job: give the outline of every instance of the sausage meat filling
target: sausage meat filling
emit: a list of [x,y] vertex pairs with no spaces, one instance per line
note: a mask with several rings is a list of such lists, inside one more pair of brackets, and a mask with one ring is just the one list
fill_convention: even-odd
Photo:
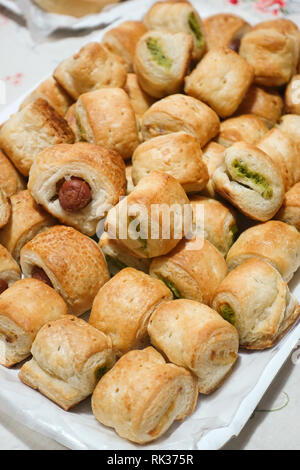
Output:
[[8,288],[8,284],[5,280],[1,279],[0,280],[0,294],[1,294]]
[[58,193],[59,201],[62,208],[66,211],[71,212],[75,212],[84,208],[89,204],[92,198],[90,186],[85,181],[80,178],[75,177],[71,177],[71,179],[64,181],[60,187]]
[[31,273],[32,278],[39,280],[43,282],[48,285],[48,286],[53,287],[51,280],[49,278],[43,269],[37,266],[34,266]]

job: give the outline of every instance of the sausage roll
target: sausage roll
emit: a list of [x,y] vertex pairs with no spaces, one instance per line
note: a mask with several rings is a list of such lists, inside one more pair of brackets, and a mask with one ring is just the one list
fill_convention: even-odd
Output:
[[249,31],[250,25],[240,17],[232,14],[215,14],[217,15],[210,16],[204,20],[204,26],[206,34],[207,44],[208,50],[221,47],[229,48],[237,52],[239,52],[240,45],[242,37]]
[[185,86],[185,93],[206,103],[222,118],[230,117],[238,108],[253,81],[253,67],[235,52],[230,49],[222,48],[216,48],[208,52],[203,59],[194,70],[186,79]]
[[13,259],[11,255],[4,246],[0,245],[0,295],[3,292],[15,282],[21,278],[21,272],[17,262]]
[[41,151],[50,146],[62,143],[74,143],[74,135],[67,122],[42,98],[39,98],[33,102],[29,104],[20,111],[13,115],[0,129],[0,145],[15,166],[24,176],[28,176],[31,167],[36,157]]
[[257,116],[249,114],[250,115],[243,115],[226,120],[221,123],[220,133],[217,139],[219,144],[225,147],[229,147],[235,143],[242,141],[249,144],[256,145],[263,137],[268,131],[268,128],[265,122]]
[[226,149],[224,156],[224,164],[216,170],[213,177],[215,190],[247,216],[255,220],[262,221],[266,221],[272,218],[280,208],[282,204],[284,196],[284,185],[282,176],[278,167],[266,153],[254,146],[243,142],[239,142]]
[[164,353],[170,362],[189,370],[197,377],[199,393],[208,395],[218,389],[230,373],[238,357],[239,339],[237,330],[229,323],[223,320],[219,314],[207,306],[191,300],[182,299],[164,303],[158,307],[151,317],[148,327],[148,331],[152,345]]
[[182,32],[191,35],[193,39],[193,60],[199,61],[206,52],[206,44],[205,33],[202,21],[196,9],[188,2],[183,1],[175,2],[162,2],[164,1],[155,3],[144,18],[144,22],[148,30],[156,30],[174,33]]
[[184,78],[190,64],[193,45],[192,37],[184,33],[178,33],[174,34],[160,31],[150,31],[141,38],[137,45],[134,64],[134,69],[140,84],[144,91],[155,98],[161,98],[168,95],[179,93],[183,87]]
[[49,322],[40,329],[31,348],[33,358],[22,366],[19,375],[20,380],[27,385],[38,391],[67,411],[85,399],[92,394],[99,380],[113,365],[115,361],[110,338],[103,333],[97,330],[84,321],[68,314],[65,318]]
[[136,74],[130,72],[127,76],[127,80],[124,89],[128,95],[132,106],[135,113],[138,119],[141,120],[144,114],[150,107],[155,101],[155,99],[146,93],[141,87],[138,81]]
[[153,260],[150,266],[150,275],[163,281],[172,292],[174,299],[184,298],[197,301],[209,305],[218,286],[228,273],[225,260],[221,254],[211,243],[205,240],[194,240],[188,241],[184,240],[170,253],[166,256],[159,257]]
[[129,98],[125,91],[119,88],[111,88],[99,90],[82,95],[77,102],[75,108],[75,116],[80,135],[80,140],[88,142],[92,144],[100,145],[117,152],[122,156],[124,160],[131,158],[134,151],[139,144],[138,125],[134,111]]
[[155,171],[141,180],[132,192],[116,206],[109,211],[106,223],[106,230],[111,238],[116,238],[138,257],[143,258],[151,258],[167,254],[178,244],[183,237],[184,231],[184,215],[185,205],[189,205],[189,201],[184,190],[178,181],[170,175],[161,172]]
[[220,121],[216,113],[205,104],[193,98],[180,94],[176,94],[168,97],[154,104],[144,115],[142,121],[142,135],[145,140],[161,135],[182,131],[195,136],[199,141],[202,148],[211,140],[218,135],[220,127]]
[[272,347],[286,332],[300,316],[300,309],[296,301],[291,295],[288,287],[278,272],[271,265],[260,259],[248,259],[230,273],[221,284],[216,293],[213,303],[213,308],[219,312],[223,317],[237,328],[239,335],[241,347],[248,349],[264,349]]
[[202,158],[202,153],[200,144],[197,138],[189,134],[181,132],[156,137],[145,142],[138,147],[135,151],[132,158],[132,180],[136,186],[140,180],[155,170],[168,173],[178,180],[186,192],[198,192],[205,188],[209,180],[208,170]]
[[123,58],[125,62],[126,66],[127,72],[133,72],[133,64],[135,53],[136,47],[139,40],[147,31],[147,29],[143,23],[139,21],[126,21],[111,29],[105,33],[102,40],[102,44],[112,53],[117,55]]
[[8,222],[11,214],[11,207],[10,200],[7,198],[5,193],[1,187],[0,188],[0,229],[5,226]]
[[59,294],[39,280],[35,279],[23,279],[16,282],[0,295],[0,364],[6,367],[11,367],[29,357],[32,344],[40,328],[49,321],[57,320],[68,313],[66,304]]
[[25,183],[23,179],[9,160],[4,153],[0,149],[0,186],[3,191],[8,198],[25,188]]
[[150,346],[142,351],[131,351],[121,358],[115,365],[99,382],[92,396],[92,407],[95,418],[103,425],[113,428],[122,437],[139,444],[144,444],[153,441],[163,435],[176,420],[183,420],[194,411],[197,401],[198,394],[196,378],[187,370],[172,364],[167,364],[162,356]]
[[298,153],[300,153],[300,116],[295,114],[291,114],[287,115],[284,115],[280,120],[278,125],[277,126],[284,134],[288,135],[297,147]]
[[73,100],[66,92],[58,83],[53,77],[49,77],[36,88],[21,104],[20,109],[22,109],[29,104],[34,101],[38,98],[42,98],[48,102],[57,112],[63,116],[66,114],[69,108],[72,104]]
[[14,259],[19,262],[21,248],[28,242],[38,234],[54,225],[56,221],[51,215],[46,212],[37,204],[28,190],[24,190],[12,196],[10,200],[11,202],[11,216],[8,223],[0,232],[0,243],[4,245],[11,254]]
[[110,278],[104,256],[95,242],[91,239],[70,227],[60,226],[54,226],[35,237],[22,248],[21,253],[21,266],[25,277],[39,279],[54,288],[65,300],[71,313],[78,316],[89,310],[98,291]]
[[126,268],[121,271],[101,288],[94,301],[89,322],[94,327],[110,336],[112,340],[113,349],[118,357],[134,349],[141,349],[146,346],[148,342],[147,325],[152,314],[161,303],[173,298],[171,291],[166,287],[164,283],[132,268]]
[[216,200],[200,196],[194,196],[189,200],[193,210],[193,221],[195,225],[197,222],[197,211],[202,211],[203,217],[202,221],[204,225],[197,228],[203,231],[204,238],[217,248],[223,256],[226,256],[230,248],[236,240],[239,231],[235,212],[230,206],[230,208],[223,203]]
[[288,114],[293,114],[300,115],[300,76],[299,74],[294,76],[293,77],[286,89],[285,96],[285,112]]
[[282,207],[278,213],[276,217],[279,220],[288,224],[293,225],[300,233],[300,183],[298,183],[290,189],[285,195],[284,201]]
[[86,143],[78,143],[73,145],[62,145],[54,146],[40,153],[33,165],[30,172],[28,187],[37,203],[41,205],[51,214],[56,217],[63,223],[72,226],[86,234],[92,236],[96,233],[97,225],[101,219],[105,217],[110,207],[115,205],[126,192],[125,164],[119,154],[102,147]]
[[226,148],[215,142],[210,142],[203,150],[203,159],[207,167],[209,176],[209,181],[203,193],[205,195],[212,198],[216,197],[215,189],[214,185],[213,176],[217,168],[223,164],[224,160],[224,153]]
[[57,67],[54,73],[54,77],[57,81],[67,92],[76,101],[81,94],[96,90],[100,88],[109,87],[123,87],[126,82],[126,69],[117,56],[111,53],[107,49],[97,42],[93,42],[86,45],[72,57],[65,60]]
[[227,263],[230,271],[244,262],[248,258],[258,258],[268,262],[279,271],[283,278],[287,283],[293,278],[294,274],[300,266],[300,235],[294,227],[280,221],[269,221],[269,222],[255,226],[242,233],[230,250],[227,256]]

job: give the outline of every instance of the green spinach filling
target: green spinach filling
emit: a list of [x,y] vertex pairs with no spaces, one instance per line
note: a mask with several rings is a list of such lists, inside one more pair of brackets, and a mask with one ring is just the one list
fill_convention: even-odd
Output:
[[232,241],[234,242],[236,241],[238,237],[239,231],[237,224],[233,224],[230,228],[230,232],[232,233]]
[[191,12],[188,18],[188,24],[191,31],[196,40],[196,44],[197,48],[201,49],[204,45],[205,42],[201,27],[194,12]]
[[234,311],[229,305],[225,304],[221,307],[221,314],[224,319],[233,325],[235,325],[235,321],[236,321],[235,317],[235,313]]
[[268,182],[265,177],[259,173],[250,170],[246,164],[237,159],[231,164],[236,171],[236,175],[241,178],[250,182],[254,183],[258,192],[259,192],[264,199],[271,199],[273,196],[273,190]]
[[151,54],[154,61],[159,65],[169,70],[172,67],[173,61],[165,55],[162,45],[158,39],[150,37],[147,41],[147,47]]
[[[141,246],[140,247],[139,249],[144,252],[146,252],[148,247],[147,240],[147,239],[142,237],[142,234],[140,234],[140,235],[137,239],[137,241],[139,241]],[[128,225],[129,225],[136,220],[135,217],[128,216]],[[140,233],[141,231],[141,224],[139,223],[136,227],[136,231]],[[129,236],[130,238],[130,235]]]
[[170,280],[162,276],[158,276],[159,279],[169,288],[173,295],[175,299],[181,299],[182,297],[181,293],[180,292],[174,283]]
[[122,270],[128,267],[127,266],[127,265],[121,261],[111,256],[107,255],[106,254],[106,258],[109,265],[110,265],[117,270]]
[[110,370],[109,367],[105,366],[100,366],[102,367],[97,368],[95,372],[95,376],[97,381],[98,381]]

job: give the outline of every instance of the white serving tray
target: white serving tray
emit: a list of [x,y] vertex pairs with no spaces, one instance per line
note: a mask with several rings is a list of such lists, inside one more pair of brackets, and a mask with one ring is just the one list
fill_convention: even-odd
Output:
[[[118,437],[114,431],[99,424],[92,415],[89,398],[70,412],[64,411],[39,393],[24,385],[18,379],[19,367],[9,370],[0,366],[0,410],[30,428],[47,436],[72,449],[81,450],[139,450],[143,449],[156,450],[160,449],[171,450],[220,449],[233,437],[238,435],[252,414],[268,388],[295,347],[300,337],[300,324],[297,324],[274,349],[258,352],[241,352],[240,357],[232,374],[220,390],[208,397],[200,396],[197,410],[186,422],[174,424],[167,434],[159,440],[146,446],[137,446]],[[122,7],[123,19],[139,19],[155,0],[135,0],[128,3],[128,7],[124,14],[124,3]],[[209,6],[201,6],[200,13],[204,16],[225,10],[217,0],[212,0]],[[23,96],[0,113],[0,123],[4,122],[12,113],[16,112],[24,97]],[[290,288],[300,303],[300,271],[292,281]],[[243,12],[246,20],[254,22],[256,18],[252,11]],[[196,6],[200,5],[197,0],[192,2]]]

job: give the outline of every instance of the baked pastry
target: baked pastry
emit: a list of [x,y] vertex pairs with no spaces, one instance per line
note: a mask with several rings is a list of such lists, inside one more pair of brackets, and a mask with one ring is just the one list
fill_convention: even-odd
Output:
[[113,275],[117,274],[119,271],[128,267],[131,267],[143,272],[149,273],[149,269],[151,260],[144,258],[138,258],[123,244],[121,240],[110,238],[106,232],[103,232],[100,239],[99,244],[100,247],[105,256],[108,266],[110,273]]
[[286,115],[282,116],[277,126],[283,133],[289,136],[296,146],[299,154],[300,150],[300,116],[299,116],[295,114],[288,114],[290,115]]
[[8,198],[25,188],[25,183],[23,179],[9,160],[4,153],[0,149],[0,186],[2,190]]
[[128,95],[132,106],[135,113],[138,119],[141,120],[144,114],[150,107],[155,101],[155,99],[146,93],[141,87],[138,81],[136,74],[130,72],[127,76],[127,80],[124,89]]
[[133,72],[133,65],[136,48],[139,39],[148,31],[143,22],[137,21],[126,21],[113,28],[107,31],[104,35],[102,39],[102,43],[110,52],[119,56],[123,58],[125,62],[127,72]]
[[163,303],[158,307],[151,317],[148,327],[149,336],[154,347],[163,352],[170,362],[189,370],[197,377],[199,393],[208,395],[218,389],[229,375],[238,357],[239,339],[237,330],[227,322],[223,320],[219,314],[207,306],[191,300],[182,299]]
[[189,76],[185,79],[185,92],[189,95],[208,104],[220,117],[225,118],[230,117],[238,108],[246,94],[253,80],[253,68],[244,59],[231,49],[221,48],[216,48],[208,52],[203,59]]
[[132,164],[130,160],[130,163],[127,163],[125,171],[126,175],[127,189],[126,193],[127,195],[131,193],[134,189],[135,186],[134,185],[132,179]]
[[90,326],[87,322],[68,314],[65,318],[49,322],[40,329],[31,348],[33,358],[22,366],[19,377],[22,382],[38,391],[67,411],[92,394],[98,381],[113,365],[115,361],[110,338],[103,333]]
[[5,246],[15,260],[19,263],[20,255],[20,251],[23,246],[38,234],[54,225],[56,221],[51,215],[46,212],[37,204],[28,190],[24,190],[12,196],[10,200],[11,204],[11,216],[9,221],[5,227],[0,232],[0,243]]
[[215,189],[214,185],[213,176],[217,168],[223,164],[224,160],[224,153],[226,149],[221,145],[215,142],[210,142],[203,150],[203,159],[207,167],[209,175],[209,181],[206,187],[203,191],[203,194],[209,197],[214,198],[216,197]]
[[161,98],[168,95],[179,93],[183,87],[184,78],[190,64],[193,45],[193,41],[190,35],[183,33],[178,33],[174,34],[161,31],[151,31],[142,36],[137,45],[136,50],[134,64],[134,69],[140,84],[144,91],[155,98]]
[[[236,214],[232,208],[227,206],[222,202],[202,196],[195,195],[189,199],[193,210],[193,221],[195,225],[198,223],[198,230],[202,230],[204,238],[217,248],[223,256],[226,256],[230,248],[236,240],[239,231]],[[199,219],[197,214],[200,214]]]
[[183,420],[193,412],[196,406],[198,393],[197,388],[197,381],[193,375],[185,369],[171,364],[167,364],[162,356],[151,347],[141,351],[131,351],[121,358],[115,365],[99,382],[92,396],[92,407],[95,418],[103,425],[113,428],[122,437],[139,444],[144,444],[153,441],[163,435],[176,420]]
[[35,279],[23,279],[16,282],[1,294],[0,299],[0,364],[6,367],[11,367],[30,356],[30,352],[32,344],[40,328],[48,322],[59,319],[68,313],[66,304],[59,294],[39,280]]
[[104,256],[95,242],[91,239],[70,227],[62,226],[55,226],[36,236],[21,249],[21,266],[25,277],[39,279],[52,287],[61,294],[68,306],[70,313],[79,316],[89,310],[98,291],[110,278]]
[[54,77],[57,81],[67,92],[76,101],[81,94],[96,90],[105,87],[123,87],[126,82],[126,69],[117,56],[111,53],[99,43],[93,42],[88,44],[78,51],[74,56],[64,60],[54,71]]
[[268,29],[272,29],[277,31],[283,34],[294,37],[295,42],[299,43],[300,39],[299,30],[298,26],[292,21],[286,18],[276,18],[276,19],[264,21],[265,22],[260,22],[254,26],[253,26],[252,30],[256,30],[261,29],[265,30]]
[[137,122],[135,114],[129,98],[125,91],[119,88],[108,88],[84,94],[78,100],[75,107],[75,115],[80,134],[80,140],[94,144],[103,146],[109,149],[117,152],[126,160],[131,157],[135,149],[139,144],[139,140]]
[[258,258],[268,262],[279,271],[285,281],[288,282],[293,278],[294,274],[298,269],[300,265],[300,235],[294,227],[280,221],[269,221],[269,222],[255,226],[242,233],[230,250],[227,256],[227,263],[230,271],[234,269],[241,264],[248,258]]
[[241,347],[248,349],[264,349],[272,347],[287,331],[295,322],[300,314],[300,309],[296,300],[291,295],[288,287],[279,274],[272,266],[261,259],[248,259],[230,273],[218,288],[213,303],[213,308],[219,312],[223,317],[237,328],[239,335]]
[[298,183],[290,189],[285,195],[284,201],[282,206],[280,210],[276,216],[276,219],[281,220],[281,221],[294,226],[300,232],[300,183]]
[[109,211],[106,223],[106,230],[111,238],[116,238],[138,257],[143,258],[151,258],[167,254],[178,244],[183,237],[184,233],[184,211],[185,205],[189,205],[189,201],[184,190],[178,181],[170,175],[161,172],[155,171],[149,175],[142,179],[132,192],[116,206]]
[[197,137],[202,148],[219,133],[220,125],[220,121],[216,113],[205,104],[193,98],[181,94],[177,94],[166,98],[152,105],[150,109],[144,114],[142,121],[142,135],[145,140],[161,135],[182,131]]
[[288,114],[293,114],[300,115],[300,75],[298,74],[299,75],[294,75],[292,79],[288,85],[286,89],[285,96],[285,112]]
[[250,25],[242,18],[236,15],[230,14],[215,14],[217,15],[210,16],[204,20],[204,25],[206,36],[208,50],[215,48],[224,47],[229,48],[238,53],[242,37],[249,31]]
[[278,92],[271,89],[265,89],[256,85],[252,85],[249,89],[245,96],[236,113],[237,115],[248,114],[253,114],[263,119],[270,128],[274,126],[279,119],[282,114],[284,106],[283,100]]
[[151,173],[151,171],[156,170],[172,175],[183,187],[186,192],[198,192],[205,188],[208,182],[209,178],[207,167],[202,158],[202,153],[200,144],[197,138],[189,134],[182,132],[178,132],[153,138],[140,145],[135,151],[132,158],[132,178],[134,185],[137,185],[141,179]]
[[21,272],[19,267],[16,261],[12,257],[5,247],[0,244],[0,295],[15,282],[21,278]]
[[78,18],[89,14],[94,14],[100,12],[104,6],[108,5],[112,3],[117,3],[121,0],[34,0],[39,6],[48,12],[51,13],[74,16]]
[[65,120],[66,120],[73,133],[75,138],[75,142],[77,142],[81,140],[81,133],[79,127],[78,127],[76,118],[75,109],[76,103],[75,103],[71,105],[67,112],[65,116]]
[[114,206],[126,192],[125,164],[119,154],[102,147],[86,143],[78,143],[73,145],[62,145],[54,146],[40,153],[31,168],[28,187],[37,203],[41,205],[51,214],[56,217],[63,223],[74,227],[85,234],[92,236],[96,233],[98,222],[105,217],[110,207]]
[[22,109],[26,106],[34,101],[38,98],[42,98],[48,102],[57,112],[63,116],[65,116],[69,108],[73,104],[73,99],[66,92],[58,83],[53,77],[49,77],[49,78],[42,82],[21,104],[20,109]]
[[154,4],[150,9],[144,18],[144,22],[148,30],[153,30],[164,31],[172,33],[182,32],[191,35],[193,39],[193,60],[199,61],[206,52],[206,43],[205,32],[202,21],[196,9],[188,2],[183,1],[173,2],[166,2],[162,1]]
[[152,260],[150,267],[150,275],[163,281],[172,292],[175,299],[184,298],[200,302],[209,305],[218,286],[227,274],[227,267],[224,259],[220,252],[207,240],[200,239],[198,240],[184,240],[170,253],[166,256],[162,256]]
[[247,115],[243,115],[225,120],[221,124],[220,132],[218,136],[217,140],[219,144],[225,147],[229,147],[237,142],[244,142],[249,144],[256,145],[268,131],[268,128],[265,122],[259,117],[254,115],[249,114]]
[[5,226],[8,222],[11,214],[11,207],[10,202],[2,188],[0,186],[0,229]]
[[251,218],[262,222],[269,220],[274,216],[281,206],[284,198],[284,184],[283,179],[277,164],[268,155],[258,148],[249,144],[243,142],[239,142],[226,149],[224,156],[224,163],[215,171],[213,179],[215,190],[247,216]]
[[149,340],[147,332],[147,327],[150,317],[159,305],[164,302],[173,298],[171,291],[166,287],[164,283],[132,268],[126,268],[121,271],[102,287],[98,293],[94,301],[89,322],[94,327],[103,332],[111,337],[113,349],[118,358],[133,349],[142,349],[148,344]]
[[68,124],[49,104],[46,100],[39,98],[30,104],[9,118],[9,120],[0,128],[0,145],[14,165],[24,176],[28,176],[32,164],[39,153],[46,148],[61,143],[74,143],[74,135]]

